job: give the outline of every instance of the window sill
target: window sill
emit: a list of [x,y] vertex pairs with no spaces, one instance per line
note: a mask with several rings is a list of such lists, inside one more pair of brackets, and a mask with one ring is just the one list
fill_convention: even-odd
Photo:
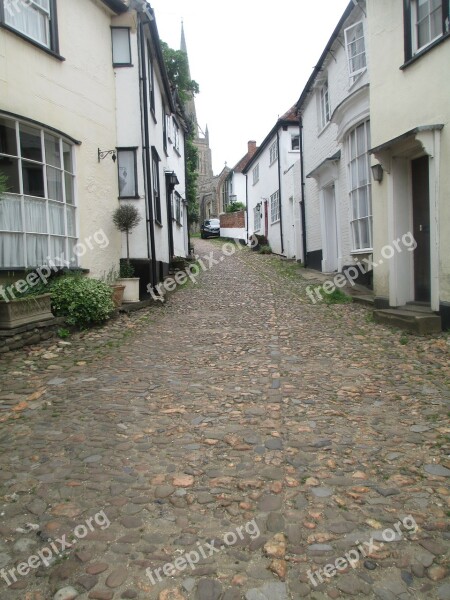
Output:
[[154,108],[152,106],[151,108],[151,114],[154,122],[156,125],[158,121],[157,120]]
[[135,195],[131,196],[119,196],[118,198],[119,202],[121,200],[126,200],[137,199],[135,200],[142,198],[138,195]]
[[271,163],[270,161],[269,167],[273,166],[277,161],[279,159],[277,159],[273,160]]
[[113,63],[113,67],[114,69],[119,68],[131,68],[135,66],[131,63]]
[[58,53],[51,49],[44,46],[13,28],[4,23],[0,23],[0,27],[6,30],[20,38],[30,44],[56,59],[62,62],[67,60]]
[[366,248],[368,249],[352,250],[350,254],[353,255],[372,254],[373,252],[373,248]]
[[178,156],[179,157],[181,158],[181,154],[178,148],[174,147],[174,150],[175,152]]
[[258,180],[254,182],[253,183],[252,185],[254,186],[260,181]]
[[329,120],[318,132],[317,137],[320,137],[329,127],[331,123],[331,120]]
[[419,59],[437,46],[444,42],[450,38],[450,31],[438,39],[431,43],[420,51],[405,61],[405,63],[399,67],[400,70],[404,70]]
[[154,221],[156,225],[157,225],[161,228],[163,228],[163,225],[159,220],[155,219],[155,221]]
[[271,221],[271,225],[274,225],[280,222],[280,219],[278,219],[274,221]]

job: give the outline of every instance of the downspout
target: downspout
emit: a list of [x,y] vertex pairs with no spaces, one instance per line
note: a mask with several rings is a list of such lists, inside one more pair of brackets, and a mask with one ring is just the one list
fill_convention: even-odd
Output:
[[[157,282],[156,256],[154,230],[153,199],[151,192],[152,187],[151,182],[150,141],[149,137],[148,114],[147,108],[148,104],[147,83],[147,77],[145,57],[145,36],[143,30],[142,15],[139,19],[139,26],[140,62],[141,76],[140,80],[141,84],[141,97],[140,108],[142,117],[141,122],[143,130],[143,137],[144,141],[143,152],[143,159],[146,187],[145,191],[146,207],[148,210],[147,236],[150,236],[150,257],[151,261],[150,276],[150,283],[153,290]],[[148,248],[148,239],[147,241],[147,250]]]
[[247,173],[245,174],[246,182],[245,186],[246,190],[246,216],[247,220],[246,225],[246,236],[247,244],[249,241],[249,215],[248,196],[248,178]]
[[283,230],[282,221],[282,201],[281,178],[281,167],[280,146],[279,133],[279,129],[277,129],[277,142],[278,164],[278,175],[279,187],[278,185],[279,193],[279,197],[280,219],[280,227],[281,249],[281,254],[284,254]]
[[191,246],[190,225],[189,210],[189,205],[187,185],[187,151],[186,149],[187,133],[188,132],[184,131],[183,140],[184,153],[185,185],[186,208],[187,214],[187,219],[186,221],[187,225],[188,247],[188,257],[192,253],[190,252]]
[[305,189],[304,166],[304,157],[303,130],[303,122],[301,114],[299,113],[300,150],[301,183],[301,199],[300,204],[301,220],[302,234],[303,256],[304,267],[307,268],[307,243],[306,239],[305,198]]

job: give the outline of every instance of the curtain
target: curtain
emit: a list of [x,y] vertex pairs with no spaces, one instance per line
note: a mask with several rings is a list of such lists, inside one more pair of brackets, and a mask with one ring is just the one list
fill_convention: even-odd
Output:
[[43,201],[36,200],[25,197],[24,205],[25,207],[25,211],[26,231],[29,231],[39,233],[47,233],[46,203]]
[[36,267],[42,265],[47,262],[48,250],[48,241],[46,235],[35,235],[27,234],[27,267]]
[[5,0],[5,20],[7,24],[31,38],[48,47],[49,47],[49,15],[45,12],[49,13],[49,0],[36,0],[36,4],[45,10],[40,10],[28,0]]
[[20,267],[24,265],[23,254],[23,234],[17,234],[3,233],[0,233],[0,267]]
[[135,184],[135,166],[134,168],[135,151],[121,150],[118,153],[118,161],[119,181],[120,197],[134,197],[136,193]]
[[13,231],[23,231],[21,208],[21,204],[20,199],[11,198],[6,195],[0,202],[0,230]]
[[65,235],[64,212],[64,205],[51,202],[50,201],[48,205],[49,209],[49,229],[51,234],[61,235]]

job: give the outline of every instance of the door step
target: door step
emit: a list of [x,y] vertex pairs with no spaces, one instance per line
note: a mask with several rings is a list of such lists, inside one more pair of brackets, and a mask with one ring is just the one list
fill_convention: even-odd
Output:
[[382,323],[419,334],[425,334],[438,333],[442,331],[441,322],[441,317],[431,311],[430,307],[408,305],[399,308],[374,310],[373,314],[375,322]]

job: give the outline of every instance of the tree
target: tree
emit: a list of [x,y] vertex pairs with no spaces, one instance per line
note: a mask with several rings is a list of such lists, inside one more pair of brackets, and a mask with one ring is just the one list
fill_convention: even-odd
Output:
[[130,204],[123,204],[114,211],[113,218],[112,216],[114,224],[119,231],[126,233],[127,251],[127,269],[128,277],[132,277],[132,267],[130,263],[129,250],[129,236],[134,228],[138,225],[141,220],[141,217],[137,208]]
[[9,188],[7,184],[8,179],[7,176],[0,172],[0,200],[2,199],[3,195],[7,192]]
[[175,50],[169,47],[167,43],[161,41],[161,46],[165,64],[168,75],[171,82],[178,92],[179,98],[183,105],[192,97],[199,93],[199,87],[198,83],[190,78],[188,60],[186,53],[180,50]]
[[[200,92],[198,83],[190,78],[188,60],[186,53],[180,50],[174,50],[168,46],[165,42],[161,42],[162,51],[167,72],[172,85],[176,89],[181,106],[184,109],[188,101]],[[198,222],[199,216],[199,208],[197,200],[198,158],[198,150],[193,142],[196,132],[196,124],[189,120],[185,114],[186,123],[188,130],[186,136],[185,152],[186,166],[186,196],[188,208],[188,223]]]

